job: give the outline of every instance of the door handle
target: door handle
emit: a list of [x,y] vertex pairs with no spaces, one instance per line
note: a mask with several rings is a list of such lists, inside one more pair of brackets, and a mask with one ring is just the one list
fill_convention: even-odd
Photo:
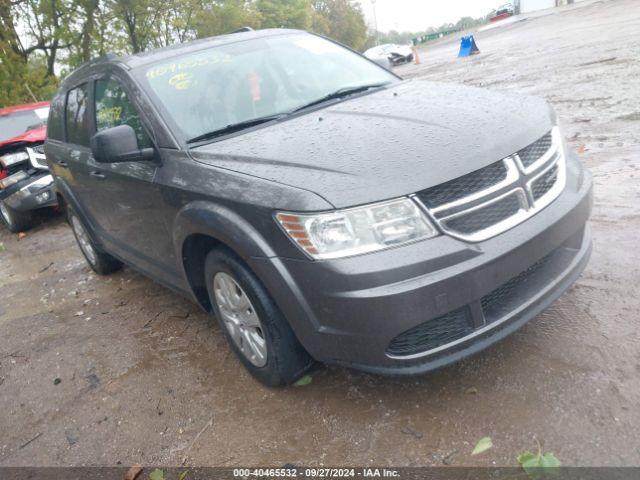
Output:
[[67,162],[63,160],[55,161],[55,163],[59,166],[63,168],[68,168],[68,164]]
[[99,179],[106,179],[106,175],[99,171],[91,171],[90,174],[92,176]]

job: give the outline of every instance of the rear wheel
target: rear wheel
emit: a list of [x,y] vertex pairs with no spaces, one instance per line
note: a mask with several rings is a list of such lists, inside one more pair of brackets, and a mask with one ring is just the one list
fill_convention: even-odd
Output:
[[107,275],[116,271],[122,268],[123,264],[118,260],[112,256],[102,251],[93,243],[80,219],[72,209],[68,206],[67,210],[68,214],[68,220],[81,251],[90,267],[97,273],[101,275]]
[[5,225],[9,230],[10,232],[15,233],[21,232],[29,229],[33,224],[33,216],[31,211],[20,212],[7,205],[4,201],[0,201],[0,217]]
[[227,250],[217,249],[209,253],[205,262],[205,271],[209,296],[216,317],[231,347],[239,359],[254,377],[267,386],[281,386],[293,383],[315,363],[297,339],[290,326],[266,290],[254,274],[237,256]]

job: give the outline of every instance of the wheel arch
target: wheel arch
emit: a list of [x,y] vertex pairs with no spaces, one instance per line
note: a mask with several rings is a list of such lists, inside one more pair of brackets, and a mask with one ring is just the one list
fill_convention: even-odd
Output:
[[206,281],[204,268],[207,255],[215,248],[225,248],[247,263],[247,259],[254,257],[268,257],[276,255],[260,233],[246,220],[235,212],[224,206],[203,201],[196,201],[182,208],[178,214],[174,223],[174,243],[176,250],[176,257],[181,260],[180,264],[185,278],[195,299],[204,310],[210,312],[211,306],[206,286]]

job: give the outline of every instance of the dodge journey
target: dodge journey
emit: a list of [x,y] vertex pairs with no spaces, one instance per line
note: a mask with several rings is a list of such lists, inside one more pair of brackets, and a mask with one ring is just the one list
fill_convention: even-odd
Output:
[[557,299],[576,280],[588,261],[591,245],[587,222],[592,204],[591,177],[565,142],[553,109],[542,99],[435,82],[404,80],[361,55],[324,38],[292,29],[238,32],[125,57],[108,55],[81,66],[65,79],[51,104],[45,153],[79,247],[93,270],[106,275],[126,264],[194,300],[217,321],[239,359],[256,378],[270,386],[290,384],[318,361],[383,374],[419,374],[480,351],[518,329]]

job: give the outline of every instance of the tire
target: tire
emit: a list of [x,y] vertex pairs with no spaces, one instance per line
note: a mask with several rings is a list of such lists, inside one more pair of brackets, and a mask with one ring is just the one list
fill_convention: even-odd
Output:
[[[215,316],[232,349],[248,371],[263,384],[272,387],[288,385],[294,382],[313,366],[315,362],[300,343],[286,320],[265,288],[245,263],[230,251],[223,249],[214,249],[207,256],[205,262],[206,285]],[[235,283],[236,289],[232,289],[232,295],[237,301],[236,306],[243,305],[235,310],[242,313],[234,313],[224,302],[225,283],[230,279]],[[256,354],[264,343],[264,356]]]
[[89,266],[99,275],[107,275],[112,273],[121,269],[123,265],[120,261],[107,253],[101,250],[96,246],[87,232],[81,220],[71,207],[67,206],[67,218],[75,237],[79,247]]
[[33,216],[31,211],[17,211],[2,201],[0,201],[0,218],[2,219],[2,223],[7,227],[10,232],[17,233],[27,230],[33,226]]

